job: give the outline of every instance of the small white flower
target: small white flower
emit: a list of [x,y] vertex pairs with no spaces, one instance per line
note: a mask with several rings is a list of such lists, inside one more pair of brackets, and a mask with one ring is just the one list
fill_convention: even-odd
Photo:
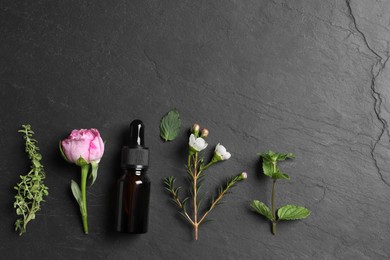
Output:
[[228,152],[227,152],[226,148],[222,145],[221,145],[218,143],[215,149],[215,153],[219,158],[220,156],[220,160],[228,160],[231,156],[232,155]]
[[191,134],[189,138],[189,145],[191,149],[197,152],[199,152],[203,150],[207,147],[208,143],[201,137],[196,138],[194,134]]

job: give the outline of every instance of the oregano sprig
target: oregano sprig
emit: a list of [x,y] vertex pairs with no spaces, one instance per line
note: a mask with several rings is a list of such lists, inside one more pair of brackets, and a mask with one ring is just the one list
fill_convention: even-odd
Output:
[[201,190],[205,175],[204,171],[212,165],[217,162],[229,159],[231,155],[224,146],[217,144],[212,158],[209,163],[205,164],[200,152],[204,150],[208,145],[204,139],[208,136],[208,130],[203,128],[201,132],[199,125],[195,124],[194,125],[191,130],[191,134],[189,140],[189,151],[187,163],[187,171],[190,185],[189,190],[189,196],[187,196],[182,200],[179,195],[181,188],[174,185],[176,180],[172,175],[164,179],[165,188],[170,194],[173,201],[178,207],[180,213],[189,224],[192,225],[194,232],[194,239],[198,240],[198,231],[200,224],[204,223],[208,220],[206,218],[213,209],[220,203],[222,199],[228,192],[228,190],[235,186],[239,182],[247,178],[247,174],[244,172],[227,180],[225,184],[220,186],[216,197],[212,197],[209,204],[202,211],[201,206],[203,195]]
[[45,174],[43,165],[40,162],[42,158],[37,145],[37,141],[33,138],[33,132],[30,125],[22,125],[22,129],[17,132],[24,133],[25,146],[25,150],[31,162],[31,170],[25,175],[20,176],[21,181],[13,188],[18,192],[15,196],[14,208],[16,208],[17,215],[22,216],[15,223],[15,231],[19,231],[19,235],[26,233],[27,224],[36,217],[36,213],[40,210],[40,204],[44,201],[43,197],[48,195],[48,189],[44,184]]
[[284,220],[293,220],[304,219],[310,215],[310,210],[300,206],[292,205],[286,205],[276,210],[275,205],[275,193],[276,181],[279,179],[291,179],[288,175],[281,172],[277,164],[278,162],[283,161],[287,159],[296,157],[292,153],[284,154],[280,153],[276,153],[272,151],[269,151],[265,153],[258,154],[262,160],[263,174],[273,179],[272,185],[271,204],[271,209],[265,204],[257,200],[253,200],[251,204],[251,208],[259,214],[262,215],[271,221],[272,225],[272,234],[276,235],[276,226],[279,221]]

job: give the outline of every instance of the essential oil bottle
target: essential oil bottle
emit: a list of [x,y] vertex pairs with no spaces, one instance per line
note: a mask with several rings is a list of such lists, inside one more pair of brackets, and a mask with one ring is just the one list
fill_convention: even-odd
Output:
[[115,228],[117,232],[134,233],[146,233],[148,229],[148,218],[150,191],[150,182],[146,174],[149,162],[149,150],[144,145],[144,123],[140,120],[135,120],[130,124],[129,135],[129,143],[122,148],[121,157],[121,167],[122,171],[121,176],[117,183],[116,190],[116,197]]

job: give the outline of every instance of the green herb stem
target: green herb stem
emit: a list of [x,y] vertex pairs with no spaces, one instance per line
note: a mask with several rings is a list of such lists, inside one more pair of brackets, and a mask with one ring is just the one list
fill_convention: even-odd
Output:
[[205,170],[215,163],[214,161],[210,161],[209,163],[201,168],[201,171],[204,171]]
[[276,180],[273,180],[272,191],[271,202],[272,218],[273,216],[272,225],[272,232],[275,236],[276,228],[276,213],[274,199],[275,201],[275,192]]
[[271,205],[272,209],[272,215],[275,221],[276,218],[275,205],[274,201],[275,199],[275,192],[276,180],[273,180],[272,191],[271,203],[272,207]]
[[275,235],[276,233],[276,225],[277,223],[273,221],[272,224],[272,234]]

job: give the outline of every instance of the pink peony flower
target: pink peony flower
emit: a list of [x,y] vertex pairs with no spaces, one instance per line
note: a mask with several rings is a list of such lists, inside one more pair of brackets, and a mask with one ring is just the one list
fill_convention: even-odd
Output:
[[61,142],[62,150],[67,160],[72,163],[80,165],[80,157],[88,164],[92,162],[99,163],[104,153],[104,143],[97,129],[92,128],[88,130],[87,129],[73,130],[69,136]]
[[91,185],[93,185],[97,177],[98,165],[104,153],[104,143],[97,129],[92,128],[88,130],[87,129],[73,130],[68,137],[60,142],[60,150],[62,155],[68,162],[73,163],[81,167],[81,183],[80,187],[73,179],[71,182],[71,189],[74,197],[79,205],[85,234],[88,234],[87,204],[86,201],[86,186],[88,175],[92,178]]

